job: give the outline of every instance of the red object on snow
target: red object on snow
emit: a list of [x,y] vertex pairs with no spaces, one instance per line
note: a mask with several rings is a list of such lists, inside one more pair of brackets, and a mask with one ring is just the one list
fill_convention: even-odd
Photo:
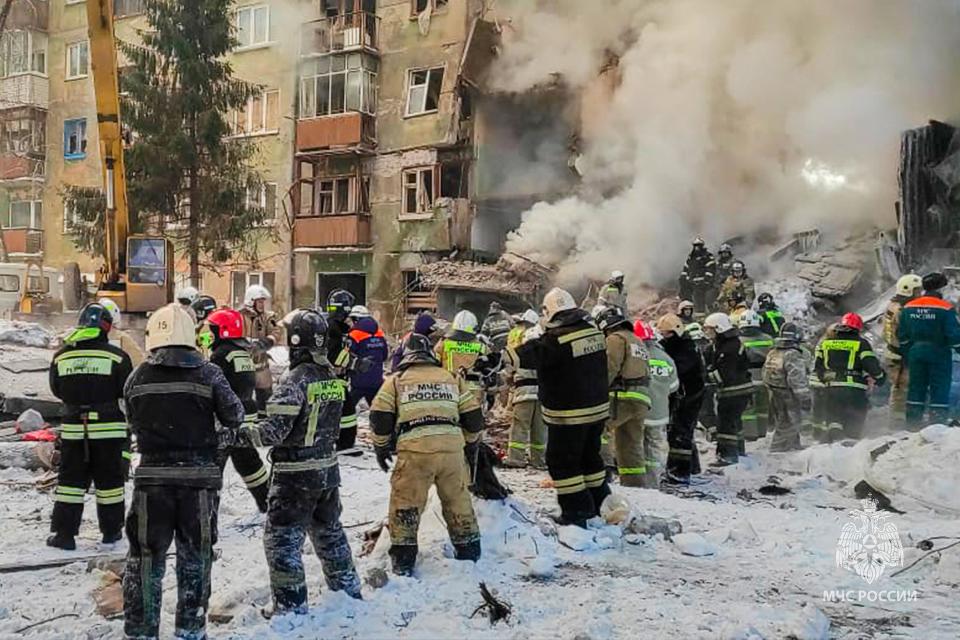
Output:
[[29,432],[23,435],[22,440],[28,442],[34,441],[35,442],[52,442],[56,440],[56,434],[51,428],[46,428],[40,430]]

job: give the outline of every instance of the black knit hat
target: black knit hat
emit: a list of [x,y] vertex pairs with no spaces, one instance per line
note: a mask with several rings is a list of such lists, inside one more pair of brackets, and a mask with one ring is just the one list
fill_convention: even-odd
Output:
[[938,291],[944,288],[948,285],[948,279],[941,273],[935,272],[925,275],[922,279],[922,286],[925,291]]

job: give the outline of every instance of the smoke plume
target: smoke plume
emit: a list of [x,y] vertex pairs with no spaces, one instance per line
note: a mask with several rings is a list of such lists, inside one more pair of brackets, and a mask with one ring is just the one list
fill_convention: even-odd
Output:
[[785,233],[817,226],[828,232],[870,225],[894,227],[899,137],[901,130],[954,116],[960,94],[960,76],[956,62],[960,48],[960,0],[608,0],[601,3],[578,0],[522,1],[504,24],[504,45],[495,73],[498,90],[520,93],[558,78],[581,95],[582,184],[576,196],[550,203],[540,203],[524,213],[522,225],[508,238],[507,249],[559,267],[559,282],[606,278],[612,268],[622,269],[634,283],[662,284],[675,279],[693,235],[701,234],[713,245],[728,237],[770,228]]

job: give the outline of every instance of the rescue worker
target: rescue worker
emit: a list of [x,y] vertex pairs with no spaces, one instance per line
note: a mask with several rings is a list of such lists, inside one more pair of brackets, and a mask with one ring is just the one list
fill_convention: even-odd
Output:
[[[352,328],[348,333],[345,347],[354,366],[348,368],[349,388],[343,414],[356,416],[358,402],[365,400],[369,407],[384,381],[384,364],[389,355],[389,350],[386,339],[376,320],[361,306],[357,305],[351,310]],[[352,429],[342,429],[337,449],[343,453],[355,448],[357,429],[355,425]]]
[[346,396],[345,382],[337,377],[327,357],[327,339],[329,328],[323,316],[314,309],[298,309],[284,317],[290,364],[266,405],[266,416],[257,425],[244,425],[244,437],[251,445],[272,447],[269,456],[273,464],[264,537],[264,549],[270,574],[273,608],[267,615],[287,613],[306,614],[308,607],[308,595],[301,550],[307,534],[320,561],[327,586],[331,591],[342,591],[354,598],[361,599],[361,584],[354,565],[347,537],[341,525],[340,476],[336,450],[340,429],[340,415]]
[[60,436],[61,458],[51,523],[51,535],[46,542],[48,546],[69,550],[75,549],[84,506],[84,498],[92,480],[95,487],[98,523],[104,544],[113,544],[122,538],[125,481],[128,467],[123,454],[128,451],[127,423],[118,401],[123,397],[123,387],[132,370],[131,358],[122,350],[108,341],[114,319],[103,305],[93,303],[85,306],[80,312],[76,329],[64,339],[64,346],[54,354],[49,372],[51,393],[65,404]]
[[607,445],[601,437],[602,449],[607,467],[615,466],[622,486],[643,487],[647,471],[644,435],[644,422],[651,406],[649,386],[650,378],[647,353],[640,339],[633,333],[632,326],[618,307],[607,307],[596,316],[597,325],[605,335],[607,363],[607,380],[609,388],[610,412],[604,435],[609,440]]
[[[716,384],[710,380],[706,379],[698,420],[694,424],[698,424],[704,428],[708,440],[714,441],[717,427],[716,402]],[[684,327],[684,332],[694,343],[705,365],[713,349],[712,341],[706,336],[700,323],[692,323]]]
[[693,247],[687,259],[679,281],[681,298],[692,300],[698,313],[707,313],[708,305],[713,302],[710,295],[713,290],[716,276],[716,264],[713,256],[710,251],[706,249],[705,242],[702,238],[698,237],[693,240]]
[[624,273],[619,270],[614,270],[608,280],[600,289],[598,296],[598,305],[618,307],[624,313],[626,313],[627,307],[627,299],[624,282]]
[[801,348],[803,337],[799,327],[792,323],[785,323],[778,338],[766,358],[762,371],[762,380],[769,395],[770,421],[774,431],[770,447],[770,452],[783,452],[801,449],[800,430],[804,413],[812,410],[812,398],[808,382],[808,371],[806,358]]
[[523,343],[526,332],[531,328],[539,324],[540,317],[534,309],[529,309],[524,312],[513,317],[513,327],[508,335],[507,341],[506,345],[507,349],[519,347]]
[[518,351],[519,347],[526,342],[538,339],[542,334],[542,329],[535,318],[539,318],[535,312],[529,310],[524,314],[523,323],[528,326],[520,343],[509,345],[505,353],[506,367],[511,385],[510,405],[511,409],[511,426],[509,435],[507,456],[504,462],[505,466],[519,468],[525,467],[528,463],[536,469],[546,469],[545,453],[546,449],[546,428],[543,422],[538,396],[538,387],[536,365],[531,351],[524,351],[522,356]]
[[689,300],[684,300],[679,303],[678,307],[677,314],[685,326],[686,326],[696,323],[695,314],[695,307],[693,302]]
[[215,299],[209,295],[204,294],[198,296],[194,302],[190,305],[196,318],[197,324],[204,322],[210,314],[217,309],[217,304]]
[[192,286],[186,286],[175,291],[175,298],[177,301],[191,317],[195,324],[197,323],[197,317],[195,312],[192,307],[193,303],[197,300],[200,294],[197,288]]
[[119,307],[115,301],[109,298],[102,298],[97,301],[101,306],[109,312],[112,320],[112,324],[108,336],[110,343],[121,348],[130,358],[132,366],[134,369],[141,364],[145,358],[142,348],[130,334],[122,329],[122,314]]
[[[243,337],[243,319],[240,312],[226,308],[214,311],[206,319],[212,335],[210,362],[220,367],[232,389],[242,402],[244,411],[243,425],[255,425],[258,417],[258,409],[255,396],[256,380],[256,367],[248,349],[248,344]],[[229,444],[220,451],[218,463],[222,471],[229,458],[255,501],[259,511],[264,514],[267,510],[267,501],[269,473],[255,448],[238,443]]]
[[779,337],[780,330],[785,321],[784,316],[777,306],[771,293],[764,292],[759,294],[757,298],[757,306],[761,321],[760,327],[762,331],[773,338]]
[[737,463],[740,455],[745,455],[742,415],[749,404],[753,391],[753,383],[745,350],[739,339],[739,332],[725,313],[713,313],[705,319],[704,328],[713,343],[707,366],[708,377],[717,385],[716,397],[717,427],[717,457],[716,466],[724,466]]
[[732,273],[732,266],[734,262],[733,250],[731,245],[727,243],[722,243],[718,249],[716,263],[716,285],[718,290]]
[[819,380],[825,385],[824,396],[826,405],[827,432],[820,434],[820,439],[831,442],[844,437],[860,439],[869,407],[868,390],[875,384],[883,384],[885,374],[869,342],[860,335],[864,325],[861,317],[854,313],[846,313],[836,328],[836,338],[823,340],[817,347],[815,357],[815,372]]
[[404,354],[404,345],[407,339],[413,332],[424,336],[432,340],[434,336],[438,333],[436,319],[429,313],[424,311],[418,314],[414,321],[412,330],[403,336],[400,343],[391,356],[391,372],[396,372]]
[[716,302],[719,309],[728,315],[734,312],[741,303],[747,308],[751,306],[755,297],[755,286],[753,280],[748,274],[744,263],[739,260],[734,260],[731,266],[731,275],[723,282]]
[[234,438],[244,416],[243,406],[218,366],[203,361],[196,348],[194,322],[181,305],[170,304],[153,313],[147,321],[146,346],[151,355],[129,378],[124,395],[131,431],[136,436],[141,457],[134,478],[134,495],[125,526],[129,547],[123,581],[124,611],[124,633],[131,638],[158,638],[166,558],[171,541],[176,541],[177,601],[174,636],[181,638],[205,638],[206,613],[210,594],[213,547],[217,539],[217,513],[222,477],[217,461],[219,439],[216,422]]
[[[334,366],[338,374],[344,379],[348,378],[350,365],[356,363],[350,359],[349,351],[345,350],[347,335],[351,329],[349,318],[356,301],[355,295],[345,289],[334,289],[328,296],[326,304],[326,318],[328,326],[327,345],[327,358]],[[340,420],[340,434],[336,450],[346,452],[355,451],[355,446],[358,424],[355,408],[345,403]]]
[[774,345],[774,340],[761,330],[761,317],[754,310],[747,310],[740,316],[738,325],[741,342],[745,350],[750,367],[751,376],[754,382],[754,389],[750,405],[744,412],[742,417],[744,438],[748,441],[754,441],[764,437],[767,432],[769,403],[767,391],[762,384],[762,372],[768,354]]
[[[826,389],[825,383],[821,381],[815,370],[811,370],[808,378],[808,382],[811,392],[813,404],[810,423],[812,433],[818,441],[827,441],[830,427]],[[828,325],[816,343],[818,344],[825,340],[835,339],[839,321]],[[801,346],[804,351],[805,356],[809,356],[808,350]],[[808,357],[808,361],[813,359]]]
[[251,285],[245,291],[243,308],[239,309],[244,321],[244,336],[250,343],[253,360],[256,367],[256,388],[255,392],[258,409],[262,411],[272,392],[273,382],[270,366],[269,350],[278,344],[282,336],[275,313],[267,309],[267,304],[271,298],[270,292],[262,285]]
[[646,471],[643,481],[644,488],[658,488],[666,467],[669,451],[667,429],[670,419],[670,397],[681,389],[675,363],[659,344],[653,326],[639,320],[634,324],[634,334],[641,340],[648,355],[648,365],[650,372],[649,394],[651,399],[651,406],[646,418],[644,428],[644,451]]
[[671,398],[671,415],[667,432],[669,448],[667,463],[667,473],[664,477],[665,482],[673,484],[688,484],[691,474],[699,474],[701,470],[694,434],[704,400],[705,380],[704,364],[701,353],[692,338],[684,332],[682,320],[674,314],[665,314],[657,320],[657,329],[661,336],[660,344],[676,365],[680,388]]
[[435,486],[456,559],[477,561],[481,556],[480,533],[468,488],[476,469],[479,442],[484,425],[478,397],[466,382],[443,368],[424,335],[412,334],[407,339],[404,356],[398,371],[387,378],[375,399],[371,411],[371,422],[377,459],[382,471],[389,472],[392,458],[389,444],[395,433],[399,434],[397,448],[397,461],[392,474],[389,512],[390,554],[393,572],[405,576],[413,575],[418,549],[418,529],[431,486]]
[[586,520],[599,515],[600,505],[610,492],[600,448],[601,438],[609,412],[607,377],[606,342],[603,335],[593,324],[587,313],[578,307],[572,296],[562,289],[554,288],[545,295],[543,303],[545,330],[541,338],[527,342],[517,350],[521,358],[530,350],[537,369],[538,393],[544,422],[548,429],[546,459],[549,474],[553,480],[561,512],[558,522],[586,527]]
[[487,349],[477,336],[477,318],[473,313],[467,310],[461,310],[455,316],[446,335],[436,345],[435,352],[443,367],[455,375],[464,376],[480,396],[481,382],[480,375],[473,370],[479,358],[487,353]]
[[513,324],[511,317],[504,311],[499,303],[495,301],[490,303],[488,313],[481,327],[481,333],[489,338],[495,351],[502,351],[506,346],[507,339]]
[[898,333],[901,353],[907,358],[907,367],[909,371],[909,386],[906,404],[906,419],[908,428],[918,429],[921,425],[928,407],[931,421],[945,422],[948,417],[949,405],[949,394],[952,376],[952,351],[960,348],[960,328],[955,307],[942,298],[942,290],[949,283],[942,273],[931,273],[922,278],[923,295],[905,304],[902,312]]
[[885,361],[887,377],[891,385],[890,408],[893,419],[901,423],[905,422],[906,403],[909,379],[907,366],[901,354],[898,332],[902,310],[907,303],[920,296],[922,289],[922,278],[915,274],[906,274],[899,279],[896,286],[896,292],[886,308],[883,321],[883,337],[886,344]]

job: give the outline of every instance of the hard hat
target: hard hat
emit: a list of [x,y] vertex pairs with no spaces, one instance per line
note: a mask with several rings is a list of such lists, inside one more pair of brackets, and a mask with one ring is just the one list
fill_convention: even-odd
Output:
[[590,315],[594,320],[598,319],[601,314],[610,307],[607,305],[602,303],[598,303],[591,308]]
[[492,301],[489,306],[488,313],[492,313],[502,311],[502,305],[497,301]]
[[669,331],[678,335],[682,335],[684,331],[684,324],[680,317],[675,314],[669,313],[662,316],[657,320],[656,327],[659,332],[664,335]]
[[634,324],[634,334],[640,339],[644,341],[648,341],[656,339],[654,328],[648,323],[642,320],[637,320]]
[[542,314],[548,322],[553,319],[555,315],[561,312],[577,309],[578,305],[570,293],[562,289],[555,287],[548,292],[544,297],[542,307]]
[[342,289],[335,289],[328,295],[326,306],[326,310],[334,319],[342,320],[346,318],[350,312],[356,301],[355,296],[349,291]]
[[538,324],[533,324],[535,325],[525,331],[523,337],[523,342],[526,343],[526,342],[540,338],[543,334],[543,330],[542,326]]
[[476,315],[468,310],[460,310],[455,316],[451,326],[453,330],[460,331],[476,335],[478,322]]
[[152,351],[159,348],[176,346],[196,349],[196,330],[194,321],[187,311],[179,304],[170,304],[159,309],[150,316],[147,323],[145,340],[147,350]]
[[719,334],[726,333],[734,328],[730,317],[724,313],[718,312],[708,315],[704,322],[704,328],[712,329]]
[[840,325],[849,328],[859,331],[863,329],[864,325],[862,317],[855,313],[850,312],[844,315],[841,319]]
[[212,312],[216,310],[217,306],[216,300],[212,296],[206,295],[200,295],[190,306],[196,315],[198,323],[204,321],[210,314]]
[[790,322],[786,322],[781,328],[778,336],[781,340],[798,343],[803,340],[803,333],[801,328],[797,324]]
[[[82,308],[78,315],[77,327],[81,329],[93,329],[102,331],[107,334],[113,326],[113,317],[109,310],[103,305],[99,303],[89,303]],[[97,337],[91,333],[89,337]]]
[[696,341],[704,340],[705,336],[702,327],[699,323],[691,323],[685,327],[684,332],[692,339]]
[[907,274],[898,279],[896,286],[897,294],[903,296],[907,297],[915,295],[915,290],[923,288],[923,279],[919,276],[915,274]]
[[758,295],[757,299],[757,303],[760,308],[764,309],[774,305],[774,300],[772,294],[765,292]]
[[761,326],[761,319],[758,313],[750,309],[741,312],[738,323],[739,328],[751,327],[758,328]]
[[209,314],[206,320],[218,338],[223,340],[241,338],[243,337],[243,318],[241,313],[233,309],[225,308],[223,309],[218,309]]
[[604,309],[596,318],[598,326],[603,332],[611,331],[621,326],[625,326],[629,327],[629,321],[618,307],[611,306]]
[[694,247],[701,247],[706,245],[705,240],[700,236],[696,236],[692,242],[692,243]]
[[732,254],[733,250],[731,245],[727,243],[722,243],[718,249],[718,253],[728,253]]
[[525,323],[532,325],[537,325],[540,318],[536,311],[532,309],[528,309],[521,315],[520,320]]
[[678,305],[678,313],[682,313],[684,310],[688,309],[692,311],[696,308],[693,302],[688,300],[682,300]]
[[948,281],[944,274],[937,272],[935,272],[922,277],[922,286],[925,291],[938,291],[944,288],[948,285]]
[[283,320],[286,330],[288,347],[292,349],[307,349],[311,351],[323,350],[326,344],[328,327],[328,323],[321,313],[312,309],[297,309],[287,314]]
[[736,260],[731,263],[731,272],[735,273],[740,272],[744,274],[746,273],[746,268],[744,263],[740,260]]
[[367,317],[371,317],[371,314],[367,307],[360,305],[352,306],[348,317],[356,319]]
[[610,281],[622,281],[625,276],[623,272],[619,270],[614,270],[611,274]]
[[177,290],[175,297],[178,302],[185,305],[191,305],[200,296],[198,289],[192,286],[187,286]]
[[248,307],[253,307],[255,302],[258,300],[271,300],[271,293],[263,285],[251,285],[245,290],[244,301],[244,305]]
[[101,298],[96,302],[109,312],[112,320],[112,328],[120,328],[122,324],[122,315],[118,304],[112,298]]
[[430,339],[421,334],[415,333],[410,333],[404,341],[403,346],[403,354],[398,366],[403,367],[415,364],[429,364],[438,365],[441,363],[433,351]]

